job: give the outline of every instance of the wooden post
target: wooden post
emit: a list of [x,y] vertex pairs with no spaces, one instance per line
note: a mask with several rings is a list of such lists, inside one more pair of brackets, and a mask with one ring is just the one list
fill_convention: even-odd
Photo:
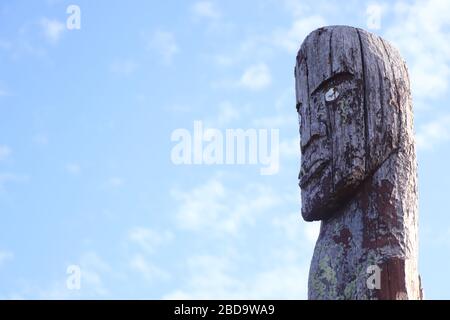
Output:
[[413,116],[408,73],[406,66],[396,49],[380,37],[360,29],[346,26],[330,26],[313,31],[304,41],[298,54],[295,68],[297,109],[299,115],[302,159],[299,180],[302,202],[302,216],[307,221],[321,220],[321,227],[310,268],[308,291],[309,299],[422,299],[422,293],[418,271],[418,203],[416,158],[413,125]]

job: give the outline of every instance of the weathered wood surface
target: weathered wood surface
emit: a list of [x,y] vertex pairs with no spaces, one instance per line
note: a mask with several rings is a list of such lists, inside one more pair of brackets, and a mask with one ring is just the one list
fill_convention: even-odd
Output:
[[[302,158],[299,179],[302,197],[302,216],[306,221],[321,220],[321,228],[314,252],[310,269],[308,294],[310,299],[422,299],[418,268],[418,204],[416,159],[413,128],[413,116],[408,73],[405,63],[396,50],[389,43],[377,36],[360,29],[344,26],[333,26],[316,29],[304,41],[298,54],[295,70],[297,102],[297,109],[299,114]],[[374,265],[381,267],[381,288],[368,288],[367,281],[371,274],[367,273],[368,267]]]

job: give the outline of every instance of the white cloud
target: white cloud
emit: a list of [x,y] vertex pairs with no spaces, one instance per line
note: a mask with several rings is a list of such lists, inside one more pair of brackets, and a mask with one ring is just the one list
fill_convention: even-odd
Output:
[[272,58],[277,55],[277,51],[281,50],[291,56],[296,54],[299,49],[301,43],[308,34],[315,29],[326,25],[325,19],[320,15],[313,13],[301,4],[294,1],[288,1],[288,6],[289,11],[294,17],[289,27],[280,27],[263,33],[253,34],[239,44],[234,46],[234,49],[230,52],[219,52],[212,56],[213,61],[218,65],[222,67],[228,67],[243,61],[254,61],[256,60],[265,61]]
[[39,133],[35,135],[32,138],[33,143],[37,144],[35,145],[39,145],[43,146],[48,144],[49,143],[49,139],[47,134],[43,133]]
[[266,269],[255,270],[250,274],[246,275],[242,275],[237,272],[236,259],[228,254],[223,255],[199,255],[191,257],[187,262],[188,276],[183,284],[184,288],[174,290],[163,297],[165,299],[306,299],[308,267],[304,262],[298,261],[291,263],[280,262],[273,266]]
[[287,215],[273,217],[272,222],[273,226],[279,229],[283,232],[284,236],[291,242],[296,242],[300,241],[305,238],[304,234],[302,231],[300,223],[301,221],[301,217],[299,212],[295,212]]
[[149,253],[153,253],[158,247],[167,243],[173,240],[174,236],[170,231],[159,232],[151,229],[141,227],[137,227],[130,230],[129,234],[129,238],[131,242],[135,243],[141,247],[145,252]]
[[[32,23],[25,23],[21,25],[16,33],[12,34],[10,39],[0,39],[0,50],[5,51],[12,60],[17,60],[25,56],[33,56],[38,58],[42,58],[46,56],[48,52],[44,48],[44,41],[37,42],[32,40],[35,35],[31,33],[36,30],[37,30],[45,41],[54,44],[60,37],[59,31],[57,31],[58,27],[55,28],[55,21],[44,18]],[[5,94],[10,95],[7,90]]]
[[66,165],[66,169],[69,174],[74,175],[79,175],[81,172],[81,166],[79,164],[75,163],[69,163]]
[[12,49],[13,46],[11,42],[9,41],[5,41],[7,40],[0,39],[0,49],[4,50],[8,50]]
[[290,88],[287,88],[283,91],[281,93],[277,98],[275,102],[275,106],[277,111],[282,111],[287,112],[287,114],[297,121],[297,117],[292,117],[292,111],[293,110],[295,110],[295,100],[296,102],[295,93],[295,89],[292,87],[288,87]]
[[117,188],[122,186],[124,182],[122,178],[118,177],[110,177],[107,182],[108,187]]
[[5,251],[0,251],[0,267],[6,263],[7,262],[12,260],[14,256],[11,252]]
[[57,43],[60,39],[62,35],[62,34],[65,30],[65,25],[61,22],[57,20],[54,19],[42,18],[40,22],[40,24],[43,30],[44,34],[44,35],[49,42],[53,44]]
[[[172,299],[305,299],[307,295],[307,282],[310,259],[318,225],[302,224],[299,203],[300,196],[298,191],[291,193],[273,189],[265,185],[238,184],[233,186],[224,185],[224,175],[218,175],[193,189],[180,191],[176,190],[171,193],[179,203],[176,216],[179,228],[189,232],[206,232],[209,237],[226,236],[220,241],[205,241],[205,253],[185,256],[180,256],[179,264],[186,272],[178,283],[178,287],[172,288],[163,298]],[[250,237],[254,241],[249,252],[241,237]],[[298,208],[297,212],[285,214],[286,209]]]
[[256,217],[274,208],[282,200],[269,187],[262,185],[251,185],[243,186],[240,190],[227,189],[218,178],[212,178],[203,184],[188,191],[173,190],[172,195],[180,203],[176,216],[177,223],[180,228],[193,231],[205,231],[217,236],[228,235],[237,235],[240,228],[244,225],[253,225]]
[[418,127],[416,138],[416,143],[418,148],[424,150],[430,150],[434,148],[440,144],[446,142],[450,140],[450,115],[438,118],[435,120],[424,124]]
[[[10,295],[14,299],[33,299],[56,300],[79,299],[100,299],[108,297],[110,293],[106,286],[106,282],[103,278],[110,277],[118,277],[109,264],[94,251],[84,252],[76,262],[61,266],[61,277],[45,286],[41,285],[37,286],[26,283],[24,288],[20,292]],[[69,290],[67,287],[67,275],[65,272],[68,266],[73,264],[80,267],[81,275],[81,286],[80,290]]]
[[110,67],[110,71],[115,74],[122,75],[129,75],[135,72],[137,69],[139,65],[134,61],[130,59],[126,59],[124,60],[116,60],[111,63]]
[[7,159],[7,158],[11,155],[12,151],[9,146],[4,145],[0,145],[0,161]]
[[385,5],[378,3],[372,3],[366,6],[366,24],[369,29],[378,30],[381,28],[381,22],[383,13],[385,9]]
[[281,264],[274,268],[257,274],[252,284],[250,284],[247,292],[240,296],[241,299],[248,299],[247,297],[258,299],[306,299],[307,293],[307,284],[309,265],[304,263],[297,263],[299,264],[294,263],[286,265]]
[[[0,83],[0,98],[4,97],[8,97],[13,96],[13,93],[9,90],[8,85],[4,83]],[[0,41],[0,50],[1,48],[1,39]]]
[[211,19],[218,19],[221,15],[218,9],[214,3],[210,1],[197,1],[197,2],[193,4],[192,9],[194,16],[199,17]]
[[242,87],[247,88],[253,90],[259,90],[263,89],[267,87],[271,84],[271,78],[270,71],[267,65],[263,63],[253,65],[247,68],[244,72],[239,82]]
[[275,107],[273,110],[274,114],[258,117],[252,120],[252,125],[256,127],[273,128],[289,128],[289,130],[293,129],[293,132],[298,132],[298,117],[295,111],[295,94],[293,88],[289,88],[281,93],[277,98],[274,103]]
[[279,147],[280,157],[283,159],[291,159],[293,158],[300,159],[300,137],[293,137],[295,138],[281,140]]
[[[301,216],[300,209],[299,211],[288,215],[275,217],[272,221],[273,225],[278,228],[282,230],[288,241],[292,243],[297,243],[305,241],[312,246],[315,244],[319,234],[320,228],[320,222],[304,222]],[[300,192],[298,195],[298,199],[300,199]]]
[[170,274],[151,263],[142,255],[136,255],[130,260],[130,265],[131,269],[138,272],[143,276],[146,281],[151,282],[165,280],[170,279]]
[[228,67],[232,66],[235,62],[235,59],[228,55],[220,53],[212,56],[212,60],[218,65],[222,67]]
[[6,184],[11,183],[20,183],[28,181],[28,176],[23,175],[19,175],[12,173],[0,173],[0,191],[4,190]]
[[[272,51],[271,44],[266,35],[253,35],[243,41],[239,44],[233,47],[231,51],[221,51],[218,53],[211,55],[211,60],[221,67],[228,67],[236,65],[244,61],[251,61],[253,64],[256,59],[263,61],[267,59]],[[228,81],[224,81],[226,86],[227,82]]]
[[256,118],[251,121],[253,126],[257,127],[268,128],[292,128],[295,130],[298,123],[297,118],[294,110],[294,114],[279,113],[269,116],[265,116],[258,118]]
[[184,297],[191,299],[216,299],[230,297],[242,291],[242,284],[230,274],[231,261],[229,256],[221,255],[193,255],[185,262],[189,275],[185,280],[185,284],[188,288],[184,290],[179,289],[166,295],[164,299],[178,299]]
[[82,255],[80,259],[80,266],[82,274],[82,289],[86,292],[90,292],[91,295],[100,297],[108,294],[109,292],[105,285],[103,281],[103,277],[107,275],[114,275],[112,267],[103,259],[95,252],[87,252]]
[[166,107],[164,108],[168,111],[172,113],[187,113],[192,111],[193,109],[192,107],[186,104],[174,104]]
[[394,43],[400,50],[407,60],[411,78],[412,91],[414,96],[420,99],[431,99],[440,97],[447,93],[450,74],[450,34],[450,19],[447,18],[450,11],[450,2],[441,0],[419,1],[421,0],[410,3],[404,2],[398,2],[393,8],[394,18],[391,20],[395,22],[386,30],[386,37]]
[[196,230],[208,227],[208,225],[214,225],[219,218],[220,214],[225,211],[226,207],[224,203],[225,193],[225,189],[221,182],[216,179],[211,179],[203,185],[188,191],[173,190],[172,194],[175,199],[181,203],[177,214],[177,222],[180,227],[185,229]]
[[153,36],[147,48],[151,50],[155,50],[162,56],[164,63],[171,63],[173,59],[173,56],[179,52],[179,48],[176,41],[174,34],[170,32],[164,31],[156,31]]
[[305,226],[304,225],[305,236],[306,234],[306,239],[313,245],[315,244],[318,238],[320,231],[320,222],[304,222]]
[[221,103],[219,105],[219,116],[218,114],[219,125],[225,125],[235,120],[239,119],[240,115],[240,111],[229,102],[225,101]]
[[38,299],[49,300],[65,300],[72,299],[76,298],[80,291],[69,291],[66,287],[64,281],[55,282],[46,288],[29,289],[25,292],[17,294],[12,295],[17,299],[27,299],[27,295],[29,299],[36,299],[36,295]]
[[[283,219],[282,232],[292,232],[292,234],[287,235],[283,233],[283,245],[279,245],[276,238],[276,233],[272,234],[270,241],[263,245],[264,249],[259,256],[257,247],[253,253],[243,252],[237,252],[233,249],[223,250],[223,247],[218,254],[203,254],[190,256],[187,260],[179,262],[186,272],[178,286],[162,297],[166,299],[307,299],[307,283],[310,259],[312,254],[311,250],[303,250],[305,241],[312,249],[312,244],[307,242],[308,236],[301,229],[298,213],[294,220],[292,214]],[[287,221],[292,222],[289,226]]]
[[272,40],[272,44],[285,50],[291,54],[296,54],[299,49],[302,42],[310,32],[326,24],[324,18],[318,15],[313,15],[309,16],[305,16],[294,20],[294,21],[289,29],[279,29],[275,31],[273,35]]
[[241,118],[241,109],[243,108],[238,108],[228,101],[221,101],[218,106],[218,111],[216,115],[212,118],[205,121],[205,125],[208,127],[221,127],[229,124]]
[[447,250],[446,246],[447,247],[450,247],[450,227],[441,226],[441,227],[434,229],[436,228],[431,228],[429,227],[422,231],[422,233],[427,237],[423,237],[426,242],[433,245],[434,246],[441,247],[442,250]]
[[309,10],[309,8],[305,3],[304,1],[298,0],[284,0],[284,6],[287,12],[291,13],[294,17],[297,17],[302,15]]

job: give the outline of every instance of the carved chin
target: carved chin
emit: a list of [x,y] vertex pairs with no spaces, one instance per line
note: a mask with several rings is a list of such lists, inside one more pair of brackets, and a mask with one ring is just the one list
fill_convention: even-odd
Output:
[[331,167],[327,166],[322,172],[321,174],[301,185],[302,207],[302,216],[305,221],[309,221],[322,220],[331,214],[328,209],[328,205],[331,199],[333,192],[333,183]]
[[365,172],[363,167],[357,165],[349,168],[348,172],[334,172],[334,180],[331,178],[333,173],[330,164],[322,170],[321,174],[316,175],[313,179],[301,184],[302,206],[302,216],[305,221],[310,221],[325,220],[335,214],[338,209],[347,203],[349,198],[361,184],[365,178]]

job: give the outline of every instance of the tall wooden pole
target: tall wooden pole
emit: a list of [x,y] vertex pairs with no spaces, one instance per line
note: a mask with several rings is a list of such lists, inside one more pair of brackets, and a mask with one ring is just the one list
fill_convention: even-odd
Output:
[[416,156],[414,138],[412,105],[408,72],[405,64],[396,49],[380,37],[360,29],[344,26],[330,26],[313,31],[304,41],[298,54],[295,69],[297,104],[300,122],[301,150],[302,156],[299,182],[302,198],[302,216],[307,221],[321,220],[321,228],[310,267],[308,299],[422,299],[422,293],[418,271],[418,202]]

